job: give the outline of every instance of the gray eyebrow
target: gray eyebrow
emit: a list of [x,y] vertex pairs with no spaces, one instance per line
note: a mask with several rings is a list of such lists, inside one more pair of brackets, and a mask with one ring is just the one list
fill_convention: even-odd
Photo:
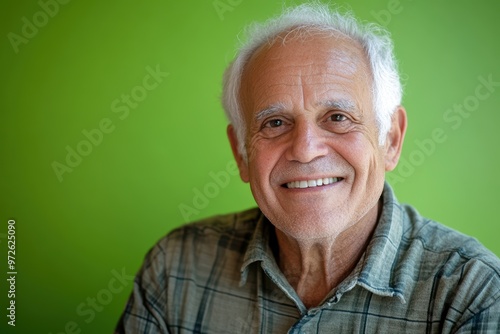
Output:
[[327,108],[336,109],[348,112],[353,112],[357,109],[356,108],[355,104],[348,100],[329,100],[319,103],[319,105]]
[[[328,108],[341,110],[347,112],[352,112],[356,111],[356,107],[351,101],[345,100],[327,100],[322,102],[318,103],[318,105]],[[257,121],[268,116],[286,109],[285,103],[278,102],[267,107],[258,112],[255,117]]]
[[275,103],[258,112],[255,117],[256,120],[261,120],[261,119],[273,114],[281,111],[285,109],[286,108],[284,104],[285,103]]

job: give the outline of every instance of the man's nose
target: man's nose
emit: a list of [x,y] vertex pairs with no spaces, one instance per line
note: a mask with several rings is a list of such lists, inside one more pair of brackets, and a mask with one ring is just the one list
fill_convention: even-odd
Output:
[[291,133],[291,142],[286,154],[286,158],[291,161],[295,161],[303,163],[307,163],[319,157],[326,155],[328,152],[328,148],[326,144],[324,135],[321,128],[314,121],[301,119],[295,122],[294,128]]

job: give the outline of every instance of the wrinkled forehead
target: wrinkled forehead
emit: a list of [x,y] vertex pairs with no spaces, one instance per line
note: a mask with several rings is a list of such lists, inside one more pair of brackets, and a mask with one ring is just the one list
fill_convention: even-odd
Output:
[[322,94],[322,91],[343,90],[347,87],[353,88],[353,94],[364,95],[371,91],[372,80],[371,73],[366,54],[360,43],[339,33],[329,32],[293,31],[281,34],[270,42],[263,45],[255,51],[247,63],[243,72],[241,85],[240,96],[244,109],[259,109],[259,104],[266,103],[275,96],[293,92],[293,88],[298,86],[302,88],[306,86],[315,93]]
[[321,56],[328,55],[332,62],[341,62],[338,67],[347,71],[353,71],[357,64],[362,64],[367,66],[366,70],[368,70],[368,60],[365,52],[361,44],[357,41],[346,35],[336,31],[322,30],[311,28],[296,28],[279,34],[256,49],[248,60],[243,72],[244,76],[249,73],[253,73],[258,70],[257,66],[267,61],[278,60],[291,62],[295,61],[308,62],[312,63],[321,59]]

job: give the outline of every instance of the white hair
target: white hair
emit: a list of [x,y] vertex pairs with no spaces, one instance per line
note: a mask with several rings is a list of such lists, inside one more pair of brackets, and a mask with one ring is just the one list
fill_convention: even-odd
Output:
[[246,40],[240,47],[235,58],[225,71],[223,82],[222,104],[229,122],[234,126],[239,145],[238,149],[243,158],[247,160],[246,145],[246,125],[240,102],[240,89],[242,75],[246,64],[259,47],[267,43],[272,44],[280,34],[295,29],[306,31],[316,31],[334,35],[339,33],[359,43],[366,53],[371,70],[373,107],[376,115],[380,145],[384,145],[386,136],[391,126],[391,118],[393,113],[401,103],[402,95],[402,88],[395,58],[393,52],[393,44],[388,32],[383,28],[373,23],[363,24],[359,23],[351,13],[341,13],[332,9],[327,5],[314,2],[285,9],[282,14],[263,23],[254,23],[246,28]]

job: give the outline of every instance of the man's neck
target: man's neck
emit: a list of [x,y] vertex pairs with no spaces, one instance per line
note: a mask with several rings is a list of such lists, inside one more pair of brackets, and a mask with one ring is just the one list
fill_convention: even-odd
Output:
[[322,239],[306,240],[297,240],[276,229],[276,234],[279,247],[279,267],[304,304],[308,308],[316,306],[353,271],[367,247],[378,220],[379,206],[375,206],[364,218],[337,235]]

